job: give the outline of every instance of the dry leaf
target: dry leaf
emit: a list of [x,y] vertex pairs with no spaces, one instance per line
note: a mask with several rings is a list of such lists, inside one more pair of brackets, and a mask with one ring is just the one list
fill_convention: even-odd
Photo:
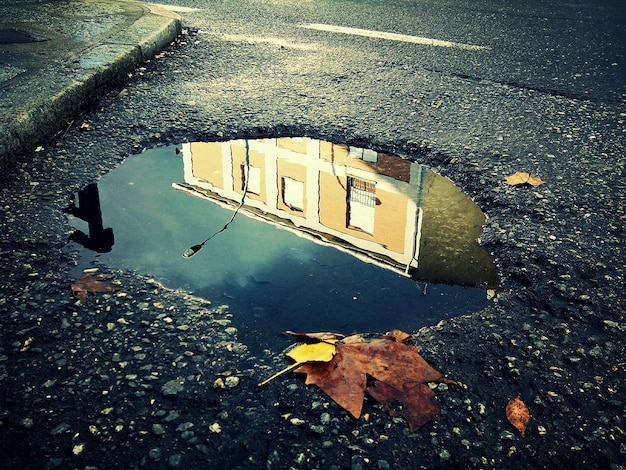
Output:
[[297,341],[306,342],[312,342],[327,341],[331,342],[339,340],[345,337],[345,335],[339,333],[329,332],[304,333],[300,332],[294,332],[289,330],[284,332],[284,334],[296,337]]
[[397,329],[395,329],[386,333],[385,335],[381,336],[381,339],[387,339],[401,343],[405,343],[411,340],[412,336],[409,334]]
[[72,293],[75,298],[82,301],[86,300],[88,292],[113,292],[119,290],[118,288],[104,281],[105,277],[101,274],[85,274],[71,284]]
[[507,184],[515,186],[538,186],[545,183],[538,177],[533,176],[529,173],[523,172],[515,172],[514,174],[504,177]]
[[[380,381],[375,381],[374,385],[367,388],[367,393],[383,405],[383,410],[393,416],[405,417],[409,423],[409,428],[412,433],[422,426],[432,420],[438,420],[440,415],[440,409],[435,399],[435,394],[427,385],[420,383],[413,385],[404,385],[403,390],[400,391]],[[402,409],[393,406],[396,402],[402,405]]]
[[286,355],[296,362],[256,385],[260,387],[282,374],[298,366],[308,362],[327,362],[331,360],[335,354],[336,348],[333,343],[324,341],[310,344],[306,343],[297,346],[290,350]]
[[529,410],[519,396],[510,400],[506,407],[506,416],[510,423],[521,433],[523,438],[525,435],[525,431],[529,422],[530,418]]
[[[338,404],[356,418],[360,417],[369,376],[377,381],[371,394],[376,400],[379,396],[388,406],[393,401],[400,402],[406,407],[411,429],[415,429],[438,416],[438,407],[420,385],[430,382],[441,382],[456,384],[453,380],[447,379],[439,372],[432,368],[419,354],[419,348],[407,345],[397,340],[404,338],[406,334],[394,333],[391,338],[386,334],[385,337],[368,341],[357,335],[350,337],[336,344],[336,355],[327,363],[306,363],[294,371],[307,374],[306,384],[316,384]],[[391,393],[387,387],[395,390]],[[378,385],[379,381],[385,385]]]

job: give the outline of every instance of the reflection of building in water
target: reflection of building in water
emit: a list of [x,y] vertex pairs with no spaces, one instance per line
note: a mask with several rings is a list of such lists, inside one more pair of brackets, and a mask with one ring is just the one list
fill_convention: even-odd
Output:
[[268,221],[348,251],[353,254],[420,280],[467,285],[495,286],[496,278],[492,260],[476,241],[482,232],[485,217],[469,198],[448,180],[419,165],[400,158],[368,150],[306,138],[279,138],[248,141],[249,149],[247,156],[245,141],[184,144],[183,149],[185,184],[176,184],[175,188],[233,207],[241,201],[247,178],[248,188],[244,209]]

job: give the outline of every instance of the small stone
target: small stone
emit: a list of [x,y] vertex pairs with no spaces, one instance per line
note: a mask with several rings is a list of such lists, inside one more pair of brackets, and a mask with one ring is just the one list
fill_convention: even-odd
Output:
[[603,356],[601,348],[597,345],[588,351],[588,355],[592,357],[597,359],[602,357]]
[[150,458],[155,461],[160,459],[162,454],[161,449],[157,447],[150,450],[148,454],[149,458]]
[[20,424],[24,427],[28,429],[32,428],[34,424],[33,419],[28,417],[26,417],[21,420]]
[[185,422],[180,424],[179,424],[176,429],[176,431],[187,431],[193,428],[194,427],[194,423],[190,422]]
[[174,421],[179,418],[179,414],[178,412],[174,410],[170,410],[166,417],[163,420],[166,422],[170,422]]
[[226,377],[225,382],[226,387],[230,389],[237,387],[239,385],[240,381],[239,377],[235,376],[228,376],[230,377]]
[[160,435],[158,436],[165,434],[165,430],[163,426],[160,424],[156,423],[152,425],[152,432],[156,435]]
[[83,452],[85,445],[85,443],[81,443],[74,445],[72,451],[73,455],[79,455]]
[[450,458],[450,454],[448,450],[447,449],[443,449],[439,452],[439,456],[441,460],[449,460]]
[[194,431],[185,431],[181,433],[181,439],[185,441],[190,441],[195,435]]
[[70,429],[70,425],[66,423],[62,423],[54,427],[50,432],[51,434],[56,435],[61,434],[69,430]]
[[184,390],[184,380],[180,378],[168,381],[162,388],[162,391],[165,396],[174,395]]
[[310,428],[312,432],[319,434],[324,434],[325,430],[324,426],[320,425],[311,425]]
[[515,434],[511,433],[513,432],[507,431],[505,430],[500,433],[500,439],[503,440],[512,440],[516,438]]
[[215,422],[209,426],[209,431],[213,433],[221,433],[221,427],[219,423]]
[[179,467],[182,461],[182,455],[180,454],[174,454],[169,457],[168,462],[170,466],[175,467]]

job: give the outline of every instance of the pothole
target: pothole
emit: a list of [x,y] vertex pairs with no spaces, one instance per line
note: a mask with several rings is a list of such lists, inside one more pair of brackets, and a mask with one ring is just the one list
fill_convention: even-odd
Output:
[[380,332],[395,328],[409,331],[488,306],[498,280],[492,257],[477,244],[486,218],[472,200],[449,180],[423,166],[392,155],[308,138],[274,138],[270,139],[186,143],[178,146],[156,148],[128,158],[116,169],[81,192],[68,210],[74,228],[71,248],[81,249],[81,269],[95,262],[156,277],[169,287],[188,290],[217,304],[228,304],[233,312],[233,323],[239,330],[239,339],[255,352],[270,346],[283,330],[305,331]]

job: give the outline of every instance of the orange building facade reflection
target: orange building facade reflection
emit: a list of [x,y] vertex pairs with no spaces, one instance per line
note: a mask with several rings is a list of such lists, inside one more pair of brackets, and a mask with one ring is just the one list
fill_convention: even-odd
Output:
[[[417,279],[456,284],[493,287],[497,280],[490,256],[477,244],[485,218],[477,207],[470,210],[472,201],[448,180],[417,164],[404,159],[370,150],[302,137],[204,143],[196,142],[183,144],[184,182],[173,185],[177,189],[233,209],[240,203],[247,185],[243,213],[351,253],[360,258]],[[453,224],[446,227],[436,209],[438,195],[432,192],[433,187],[447,188],[442,204],[464,205],[455,214]],[[441,225],[449,238],[456,230],[465,240],[447,240],[455,245],[451,252],[437,242],[443,235],[434,230],[424,230],[431,212],[436,225]],[[436,279],[426,279],[429,270],[435,268],[438,273]],[[428,257],[419,252],[427,246],[433,251]],[[424,210],[429,205],[427,198],[433,210]],[[450,269],[443,269],[442,263]]]

